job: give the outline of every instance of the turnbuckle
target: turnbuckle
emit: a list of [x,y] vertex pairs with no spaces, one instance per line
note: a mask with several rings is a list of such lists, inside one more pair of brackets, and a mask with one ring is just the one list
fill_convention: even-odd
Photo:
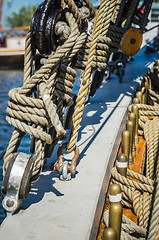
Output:
[[2,205],[3,207],[6,211],[8,216],[12,214],[20,207],[22,203],[22,199],[24,199],[28,196],[30,189],[31,185],[30,183],[31,175],[33,167],[35,160],[31,155],[23,153],[15,153],[11,155],[5,175],[3,179],[2,190],[5,195],[4,200],[3,198]]
[[62,153],[65,148],[66,150],[67,144],[68,143],[63,143],[58,149],[57,153],[58,159],[58,160],[54,165],[53,162],[50,166],[51,170],[55,170],[59,172],[61,174],[60,176],[60,180],[65,181],[71,180],[71,175],[74,175],[76,171],[76,167],[77,161],[79,157],[79,150],[77,146],[75,147],[74,152],[74,157],[73,157],[70,165],[66,160],[65,162]]

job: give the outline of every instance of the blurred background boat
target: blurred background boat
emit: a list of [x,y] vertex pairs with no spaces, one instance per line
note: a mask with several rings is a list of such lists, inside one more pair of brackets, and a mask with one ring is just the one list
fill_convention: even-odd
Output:
[[24,54],[25,44],[25,40],[27,32],[27,27],[23,28],[11,29],[4,30],[4,31],[0,33],[0,67],[4,69],[9,67],[10,66],[12,68],[18,68],[23,66]]

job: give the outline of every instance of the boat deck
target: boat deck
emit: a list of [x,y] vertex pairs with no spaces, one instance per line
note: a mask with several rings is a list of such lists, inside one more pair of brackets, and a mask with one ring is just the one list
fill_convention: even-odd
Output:
[[[110,80],[104,81],[102,85],[95,95],[85,107],[81,126],[78,137],[78,145],[80,152],[80,157],[77,166],[76,176],[70,181],[64,182],[59,180],[59,173],[50,171],[50,163],[57,161],[56,148],[52,157],[48,161],[39,179],[34,185],[27,199],[23,201],[22,209],[16,214],[5,219],[0,228],[0,238],[7,240],[30,239],[36,239],[40,240],[45,239],[49,240],[53,239],[62,240],[81,240],[96,239],[96,237],[105,199],[105,193],[109,183],[110,171],[113,165],[119,146],[121,138],[121,133],[125,127],[125,122],[127,115],[127,108],[130,103],[135,90],[137,88],[152,62],[159,58],[159,53],[151,54],[144,54],[144,47],[134,58],[133,62],[127,64],[126,71],[122,84],[119,83],[118,78],[114,76]],[[72,158],[72,154],[67,154],[63,157],[68,160]]]

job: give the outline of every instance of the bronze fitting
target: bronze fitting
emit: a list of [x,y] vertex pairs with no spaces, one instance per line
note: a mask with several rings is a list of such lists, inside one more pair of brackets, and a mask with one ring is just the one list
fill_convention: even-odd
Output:
[[152,88],[152,84],[150,76],[150,71],[148,71],[146,75],[148,81],[149,89],[152,90],[154,90]]
[[140,104],[140,102],[139,97],[138,99],[137,97],[133,99],[133,104]]
[[133,122],[129,120],[130,121],[127,121],[126,125],[126,129],[129,131],[130,135],[130,146],[129,150],[130,148],[129,153],[129,164],[133,164],[134,163],[134,159],[132,154],[133,144],[133,131],[134,125],[133,127]]
[[148,82],[146,80],[144,83],[145,88],[148,90],[149,86],[148,87]]
[[138,130],[139,120],[139,111],[138,104],[137,106],[136,104],[132,106],[132,112],[135,113],[136,117],[135,132],[135,144],[138,144],[139,142]]
[[143,96],[143,100],[142,98],[143,102],[141,103],[146,104],[147,102],[147,91],[146,87],[142,87],[141,91]]
[[127,177],[127,158],[126,154],[122,153],[118,155],[117,158],[117,171],[123,176]]
[[136,116],[134,112],[131,112],[129,115],[129,120],[133,122],[133,126],[132,139],[132,154],[135,154],[136,152],[135,139],[135,135],[136,121]]
[[121,229],[122,217],[122,213],[123,211],[121,203],[122,197],[121,193],[121,189],[119,185],[117,184],[113,184],[110,186],[109,195],[110,206],[109,211],[109,227],[115,230],[117,234],[117,240],[120,240]]
[[116,240],[117,239],[117,235],[116,231],[112,228],[108,227],[109,228],[104,229],[102,236],[102,240]]
[[128,164],[129,167],[129,160],[130,146],[130,134],[128,130],[125,130],[122,134],[122,153],[126,155]]
[[139,91],[136,93],[136,97],[139,98],[139,103],[142,104],[143,102],[143,95],[141,91]]

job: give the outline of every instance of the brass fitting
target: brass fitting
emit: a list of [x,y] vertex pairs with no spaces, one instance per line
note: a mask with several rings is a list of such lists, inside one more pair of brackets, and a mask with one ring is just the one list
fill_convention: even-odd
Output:
[[139,97],[138,99],[137,97],[133,99],[133,104],[140,104],[140,102]]
[[105,228],[102,235],[102,240],[116,240],[117,239],[117,235],[116,231],[112,228],[108,227],[109,228]]
[[122,197],[121,193],[121,189],[119,185],[117,184],[113,184],[110,186],[109,195],[110,206],[109,211],[109,227],[115,230],[117,234],[117,240],[120,240],[121,229],[122,217],[122,213],[123,211],[121,203]]
[[147,102],[147,91],[146,87],[142,87],[141,91],[143,96],[143,102],[141,103],[146,104]]
[[129,159],[129,164],[133,164],[134,162],[134,158],[132,154],[133,140],[133,128],[134,130],[133,122],[131,121],[127,121],[126,125],[126,129],[129,131],[130,135],[130,144]]
[[130,134],[128,130],[125,130],[122,134],[122,153],[126,155],[127,157],[128,165],[129,167],[129,160],[130,146]]
[[138,144],[139,142],[138,130],[139,120],[139,111],[138,104],[137,106],[136,104],[132,106],[132,112],[135,113],[136,117],[135,132],[135,144]]
[[118,155],[117,158],[117,171],[123,176],[127,177],[127,158],[126,154],[122,153]]
[[135,154],[136,152],[135,139],[135,135],[136,121],[136,116],[134,112],[131,112],[129,115],[129,120],[133,122],[133,126],[132,139],[132,153]]
[[149,86],[147,80],[146,82],[145,80],[144,85],[147,91],[149,88]]
[[146,75],[149,87],[150,90],[154,90],[152,88],[152,84],[150,76],[150,71],[148,71]]
[[141,91],[139,91],[136,93],[136,97],[139,98],[139,103],[142,104],[143,102],[143,95]]

